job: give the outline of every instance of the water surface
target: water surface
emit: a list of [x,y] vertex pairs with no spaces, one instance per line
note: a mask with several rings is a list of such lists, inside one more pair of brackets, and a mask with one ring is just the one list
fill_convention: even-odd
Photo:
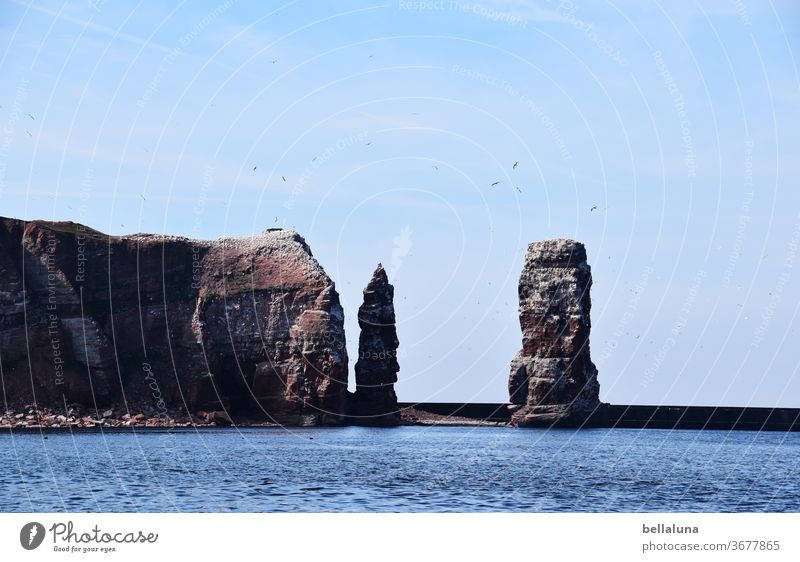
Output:
[[349,427],[309,429],[210,429],[163,432],[47,434],[0,434],[4,468],[0,473],[0,511],[77,511],[124,512],[163,511],[340,512],[475,511],[800,511],[800,434],[710,431],[625,430],[525,430],[500,427],[405,427],[386,429]]

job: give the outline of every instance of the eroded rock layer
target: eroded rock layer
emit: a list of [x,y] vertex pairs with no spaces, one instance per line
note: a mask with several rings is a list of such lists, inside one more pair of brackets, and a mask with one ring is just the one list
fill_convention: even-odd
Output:
[[399,369],[397,350],[399,343],[396,332],[393,300],[394,288],[389,282],[384,268],[379,264],[363,293],[364,301],[358,312],[359,325],[361,330],[359,340],[359,357],[355,366],[356,388],[352,413],[354,423],[370,425],[396,425],[400,421],[396,395],[394,387]]
[[67,403],[101,407],[108,404],[149,405],[150,410],[181,408],[261,417],[288,424],[337,423],[346,409],[347,363],[342,309],[334,284],[314,258],[303,238],[293,231],[274,229],[253,237],[202,241],[148,234],[112,237],[75,223],[0,219],[0,363],[6,402],[60,407]]
[[589,345],[591,300],[590,291],[592,280],[584,245],[573,240],[556,239],[530,243],[519,283],[519,310],[522,333],[522,348],[512,360],[509,387],[513,423],[520,426],[557,424],[577,425],[587,422],[601,410],[596,366],[591,362]]

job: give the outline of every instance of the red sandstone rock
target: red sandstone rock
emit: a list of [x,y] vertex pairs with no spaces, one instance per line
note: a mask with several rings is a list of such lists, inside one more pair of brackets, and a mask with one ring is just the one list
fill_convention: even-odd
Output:
[[519,283],[519,310],[523,345],[512,361],[509,388],[513,424],[521,426],[559,424],[574,425],[584,423],[601,409],[596,367],[591,360],[589,351],[591,271],[583,244],[572,240],[556,239],[530,244]]
[[207,423],[213,423],[220,426],[229,426],[233,424],[233,421],[227,413],[223,411],[215,411],[206,413],[204,420]]
[[272,230],[253,237],[207,241],[146,234],[112,237],[75,223],[0,219],[0,355],[3,360],[5,403],[35,402],[40,406],[63,407],[64,401],[94,408],[122,403],[123,391],[132,409],[158,414],[165,408],[182,407],[185,399],[191,411],[202,409],[257,415],[286,424],[337,423],[344,414],[347,380],[347,355],[344,340],[343,313],[335,287],[298,233],[288,230]]

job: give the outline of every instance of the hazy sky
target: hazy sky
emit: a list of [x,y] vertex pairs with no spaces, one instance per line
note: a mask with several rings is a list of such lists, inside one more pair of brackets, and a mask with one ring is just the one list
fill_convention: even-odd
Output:
[[515,288],[527,243],[555,236],[584,241],[593,270],[592,355],[599,369],[602,399],[613,403],[780,406],[800,406],[798,343],[800,292],[800,82],[796,57],[800,40],[800,9],[796,2],[594,2],[491,0],[479,2],[296,2],[119,3],[4,0],[0,6],[0,215],[29,219],[74,220],[113,234],[147,231],[206,238],[251,234],[276,225],[298,229],[339,289],[345,309],[352,368],[359,338],[355,317],[362,289],[380,260],[395,284],[401,371],[397,392],[403,401],[505,401],[509,362],[521,343]]

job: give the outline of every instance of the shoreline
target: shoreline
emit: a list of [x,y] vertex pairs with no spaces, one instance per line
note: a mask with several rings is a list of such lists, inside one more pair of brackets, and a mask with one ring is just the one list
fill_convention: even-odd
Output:
[[[105,411],[109,416],[93,417],[77,412],[72,408],[61,414],[46,409],[37,411],[31,406],[26,406],[26,411],[17,413],[9,409],[0,419],[0,430],[19,433],[72,433],[135,432],[141,430],[149,432],[192,431],[215,429],[262,429],[266,428],[300,430],[319,429],[354,426],[383,428],[416,426],[435,427],[514,427],[510,422],[510,414],[505,403],[400,403],[400,423],[396,426],[387,426],[348,422],[326,425],[294,425],[227,416],[224,412],[198,412],[201,416],[172,411],[165,417],[161,414],[154,416],[142,414],[115,416],[111,409]],[[565,429],[641,429],[800,432],[800,408],[607,405],[605,418],[591,423]],[[537,427],[543,429],[564,428],[556,425],[544,423]]]

